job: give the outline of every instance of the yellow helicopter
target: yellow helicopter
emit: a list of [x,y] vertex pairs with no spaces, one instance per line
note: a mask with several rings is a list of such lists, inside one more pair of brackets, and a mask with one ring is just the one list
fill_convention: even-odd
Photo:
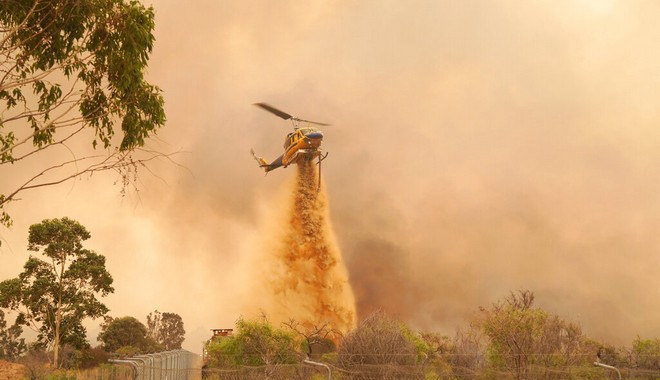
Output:
[[[292,164],[297,163],[301,160],[311,160],[318,157],[319,171],[319,182],[320,180],[320,163],[327,157],[327,153],[323,155],[321,149],[323,134],[319,129],[309,126],[312,124],[322,126],[328,126],[331,124],[322,123],[298,118],[265,103],[255,103],[253,104],[285,120],[292,120],[294,131],[288,134],[284,142],[284,153],[279,157],[269,163],[261,157],[258,157],[252,149],[251,152],[254,158],[265,171],[267,173],[280,167],[286,167]],[[307,124],[303,127],[299,126],[303,123]]]

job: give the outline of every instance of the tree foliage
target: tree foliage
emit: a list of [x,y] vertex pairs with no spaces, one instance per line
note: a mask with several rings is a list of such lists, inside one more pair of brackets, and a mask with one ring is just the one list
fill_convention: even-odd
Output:
[[163,350],[160,345],[147,335],[147,329],[144,324],[135,318],[130,316],[120,317],[122,318],[110,319],[103,327],[97,339],[103,344],[104,349],[108,352],[129,352],[132,354],[150,353]]
[[512,371],[515,379],[525,379],[530,378],[530,371],[534,371],[533,377],[552,378],[553,369],[582,364],[586,361],[592,360],[592,356],[584,356],[585,339],[579,326],[564,320],[541,309],[533,306],[534,300],[534,293],[525,290],[514,293],[487,309],[482,307],[480,317],[477,324],[489,340],[488,352],[490,364],[495,367]]
[[423,341],[424,345],[417,344],[421,350],[421,354],[425,359],[421,362],[427,366],[426,375],[427,379],[431,374],[436,378],[465,378],[466,372],[461,370],[461,366],[474,360],[471,354],[463,350],[467,347],[458,340],[464,336],[459,333],[455,339],[437,333],[429,332],[422,332],[415,338]]
[[[14,165],[29,157],[58,146],[67,146],[77,137],[85,140],[95,148],[99,145],[107,150],[107,154],[99,156],[78,156],[52,165],[29,176],[15,188],[0,189],[0,222],[8,226],[12,221],[4,208],[6,203],[16,199],[17,194],[28,189],[59,183],[86,173],[103,170],[116,169],[123,175],[136,163],[131,154],[162,126],[165,120],[161,90],[147,81],[144,76],[153,46],[154,12],[152,7],[146,8],[135,0],[6,0],[0,2],[0,117],[0,168],[10,164]],[[121,139],[115,139],[117,125],[121,128]]]
[[211,367],[267,366],[279,364],[294,364],[301,361],[299,349],[301,343],[292,332],[276,328],[266,319],[254,320],[239,319],[236,324],[237,332],[232,336],[213,339],[206,347],[207,353]]
[[47,261],[31,256],[25,264],[23,272],[16,278],[0,282],[0,307],[5,307],[18,312],[17,323],[33,327],[38,333],[38,344],[53,348],[54,354],[53,362],[57,366],[60,346],[67,344],[79,349],[88,346],[86,339],[86,330],[81,322],[86,318],[98,318],[107,313],[108,309],[97,297],[102,297],[114,291],[112,284],[113,280],[105,267],[105,257],[94,252],[83,248],[82,242],[90,238],[89,232],[78,222],[65,217],[61,219],[48,219],[31,226],[29,230],[29,250],[42,252]]
[[183,320],[178,314],[166,312],[162,313],[156,310],[147,316],[147,335],[162,346],[166,350],[181,349],[182,344],[185,339],[185,332]]
[[24,338],[20,338],[23,331],[22,327],[16,322],[8,327],[7,322],[5,317],[6,315],[4,311],[0,309],[0,359],[3,359],[13,361],[20,357],[23,353],[27,351],[27,346]]
[[630,364],[631,366],[650,370],[660,370],[660,339],[644,339],[637,337],[632,343],[629,358]]

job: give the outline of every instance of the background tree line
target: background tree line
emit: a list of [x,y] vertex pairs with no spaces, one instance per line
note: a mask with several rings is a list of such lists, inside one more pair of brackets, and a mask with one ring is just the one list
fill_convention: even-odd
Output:
[[[212,376],[215,369],[244,378],[310,378],[318,372],[303,364],[311,361],[331,367],[337,378],[355,379],[398,378],[422,379],[437,378],[510,378],[515,379],[608,378],[609,373],[592,365],[596,359],[621,368],[630,376],[660,376],[660,339],[635,339],[630,348],[615,348],[588,338],[578,325],[537,307],[533,291],[524,290],[513,293],[488,307],[481,307],[466,327],[450,337],[432,332],[415,331],[405,324],[382,313],[376,313],[362,320],[356,329],[343,336],[329,324],[313,325],[292,320],[279,327],[273,326],[264,315],[258,320],[239,319],[235,335],[211,340],[205,347],[207,364],[206,373]],[[182,317],[174,313],[155,311],[146,316],[146,324],[131,316],[112,318],[101,299],[114,291],[112,277],[105,267],[105,257],[84,247],[84,241],[92,236],[78,221],[66,218],[48,219],[29,227],[28,249],[41,255],[30,256],[18,277],[0,282],[0,359],[31,363],[48,362],[53,367],[80,368],[106,362],[110,354],[122,357],[181,348],[185,333]],[[88,341],[83,323],[86,318],[97,319],[103,317],[98,339],[101,345],[93,349]],[[37,335],[35,342],[27,343],[22,336],[23,328],[31,328]]]
[[[91,237],[86,228],[76,221],[65,217],[60,219],[48,219],[29,227],[28,249],[40,253],[41,257],[31,255],[24,266],[24,270],[17,277],[0,282],[0,359],[15,361],[25,360],[38,364],[46,361],[53,367],[83,367],[105,362],[110,354],[122,356],[180,349],[185,337],[184,322],[177,313],[155,311],[146,316],[147,326],[133,317],[111,318],[108,309],[100,299],[114,292],[112,275],[106,270],[104,256],[83,247],[83,242]],[[102,317],[103,321],[98,339],[101,345],[92,350],[83,322],[86,318],[97,319]],[[37,334],[34,342],[27,343],[22,336],[24,327],[31,329]],[[14,317],[10,325],[9,314]]]
[[[329,366],[333,379],[603,379],[617,378],[615,372],[593,365],[597,361],[620,368],[625,378],[644,379],[660,378],[660,339],[635,339],[630,347],[617,348],[594,340],[584,334],[580,326],[535,306],[534,292],[523,290],[514,292],[488,307],[481,307],[466,327],[459,329],[453,337],[431,332],[415,331],[405,324],[381,312],[370,315],[361,321],[356,329],[342,336],[325,326],[301,328],[300,324],[288,322],[277,328],[264,317],[256,320],[239,320],[236,325],[236,333],[228,337],[218,337],[205,344],[205,373],[206,378],[239,379],[261,378],[282,379],[327,379],[325,369],[305,364],[306,359]],[[331,343],[310,351],[310,341],[318,344],[327,339]]]

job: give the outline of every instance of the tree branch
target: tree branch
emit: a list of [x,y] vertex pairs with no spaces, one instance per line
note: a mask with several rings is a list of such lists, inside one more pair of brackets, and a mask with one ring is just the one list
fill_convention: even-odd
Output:
[[151,155],[143,159],[133,160],[130,153],[116,152],[108,156],[101,161],[90,165],[83,169],[55,180],[37,183],[36,181],[50,172],[67,166],[77,164],[81,162],[102,157],[98,155],[72,159],[49,167],[43,170],[28,180],[22,185],[7,196],[4,199],[0,198],[0,207],[14,199],[20,193],[27,190],[48,186],[59,184],[86,174],[109,170],[121,170],[127,167],[131,167],[137,164],[143,164],[158,158],[166,158],[171,160],[171,156],[176,153],[165,154],[152,151],[145,151]]

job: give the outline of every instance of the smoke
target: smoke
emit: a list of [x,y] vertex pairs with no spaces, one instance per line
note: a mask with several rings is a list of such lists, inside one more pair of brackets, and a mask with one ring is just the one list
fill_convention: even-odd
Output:
[[393,316],[409,321],[415,314],[415,308],[419,303],[419,299],[423,296],[424,290],[416,287],[415,282],[410,280],[415,276],[407,260],[407,255],[405,251],[391,242],[390,241],[359,241],[352,249],[360,254],[353,255],[348,263],[349,268],[356,278],[353,282],[353,289],[355,293],[358,317],[363,318],[374,312],[381,310]]
[[[156,16],[156,41],[147,76],[164,90],[168,123],[158,136],[170,149],[186,151],[174,159],[186,169],[164,164],[141,173],[140,193],[123,201],[111,175],[30,193],[12,206],[14,228],[3,235],[1,276],[16,276],[26,259],[27,228],[41,219],[68,216],[78,220],[93,233],[88,247],[106,255],[117,293],[107,298],[113,315],[145,316],[155,309],[180,313],[190,333],[184,345],[197,351],[211,328],[231,327],[238,316],[260,307],[285,319],[288,312],[307,318],[317,306],[311,300],[289,305],[287,296],[300,295],[283,285],[284,278],[303,287],[303,277],[287,277],[286,259],[274,248],[286,238],[294,202],[286,183],[292,168],[262,176],[249,154],[250,148],[271,156],[281,154],[281,141],[289,126],[250,105],[263,100],[299,117],[332,122],[324,134],[324,148],[331,153],[323,167],[325,207],[332,214],[333,238],[343,258],[334,269],[346,266],[359,318],[378,308],[398,316],[413,327],[451,333],[476,311],[517,289],[532,289],[540,306],[583,325],[586,334],[616,344],[627,344],[636,336],[660,336],[659,276],[660,155],[658,39],[660,8],[656,2],[601,0],[519,2],[514,8],[508,1],[396,1],[326,2],[200,1],[189,7],[173,1],[153,0]],[[288,294],[274,292],[268,281],[277,282]]]
[[[319,327],[325,325],[335,330],[345,333],[354,327],[356,322],[355,302],[341,254],[334,235],[330,219],[327,196],[324,190],[319,191],[318,174],[315,165],[309,160],[303,160],[297,164],[297,177],[292,186],[287,186],[289,190],[289,198],[285,205],[264,228],[271,231],[258,231],[262,237],[260,245],[262,251],[253,267],[254,273],[261,273],[259,284],[261,289],[252,293],[253,299],[246,308],[260,311],[276,322],[287,322],[292,319],[306,327]],[[275,203],[270,207],[278,207]]]

